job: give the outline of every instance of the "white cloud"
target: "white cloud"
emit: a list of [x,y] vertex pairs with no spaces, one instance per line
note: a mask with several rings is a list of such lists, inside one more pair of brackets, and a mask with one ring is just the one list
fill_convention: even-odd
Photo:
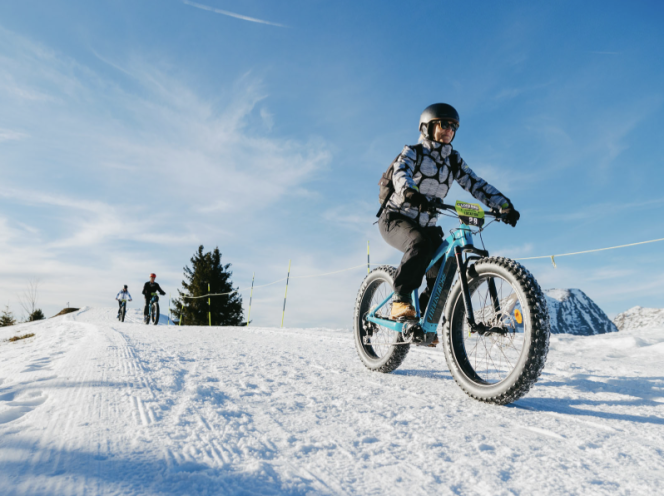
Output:
[[25,139],[29,136],[25,133],[20,132],[8,129],[4,129],[0,128],[0,143],[10,141],[17,141]]
[[[0,277],[3,281],[0,300],[12,301],[29,276],[44,280],[44,302],[46,314],[57,311],[68,301],[89,304],[113,303],[109,291],[122,283],[140,284],[148,272],[154,269],[171,289],[181,282],[181,269],[198,244],[222,245],[225,250],[251,243],[260,230],[245,230],[246,223],[278,223],[278,207],[294,196],[315,195],[308,184],[331,159],[327,144],[316,136],[303,140],[284,139],[278,132],[278,118],[257,105],[268,97],[262,82],[248,73],[220,94],[205,96],[168,71],[137,57],[120,62],[97,56],[119,73],[101,76],[93,69],[1,29],[0,57],[5,77],[0,77],[0,89],[21,88],[44,97],[18,101],[12,92],[0,92],[0,106],[7,121],[17,123],[14,131],[2,130],[0,136],[13,138],[12,152],[0,146],[0,161],[12,178],[0,184],[0,205],[5,215],[0,218]],[[262,133],[254,122],[264,123]],[[270,137],[264,129],[272,126]]]
[[280,27],[287,27],[283,25],[263,20],[219,9],[205,5],[193,2],[187,0],[183,0],[184,4],[200,9],[212,12],[247,21],[257,23]]
[[274,125],[274,115],[270,113],[267,109],[263,107],[260,111],[260,115],[267,129],[270,131],[273,129]]

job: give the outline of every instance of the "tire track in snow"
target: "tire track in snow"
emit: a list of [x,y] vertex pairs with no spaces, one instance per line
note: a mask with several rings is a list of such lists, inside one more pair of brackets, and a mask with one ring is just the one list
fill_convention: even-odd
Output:
[[[50,394],[48,400],[29,414],[4,426],[20,426],[25,434],[44,441],[30,446],[35,461],[40,451],[44,469],[52,467],[55,453],[47,448],[61,433],[33,420],[49,413],[50,421],[66,426],[68,440],[60,462],[67,472],[50,478],[36,465],[20,483],[38,493],[38,477],[51,494],[100,493],[167,494],[237,492],[368,494],[505,494],[512,493],[569,494],[653,494],[661,486],[663,426],[655,419],[659,403],[631,398],[626,407],[615,391],[631,392],[626,381],[607,386],[607,392],[594,392],[592,384],[553,372],[533,389],[526,402],[507,409],[480,404],[466,397],[449,376],[440,350],[413,350],[400,370],[390,375],[369,374],[358,361],[351,339],[322,335],[302,336],[302,332],[250,331],[231,329],[160,329],[159,335],[143,326],[99,322],[94,333],[95,340],[106,340],[96,348],[88,341],[83,363],[52,363],[53,372],[35,370],[23,375],[34,378],[57,374],[68,388],[80,387],[79,409],[71,409],[72,421],[68,426],[66,412],[76,397],[64,395],[64,388],[50,388],[56,381],[29,384]],[[11,375],[3,374],[0,395],[17,385],[15,378],[30,360],[45,357],[40,348]],[[90,376],[78,378],[76,368],[89,366]],[[642,396],[660,394],[644,386],[636,392]],[[60,346],[77,347],[63,332]],[[122,479],[105,466],[122,467]],[[1,435],[9,429],[0,425],[0,443],[13,438]],[[151,420],[151,408],[162,413],[158,421]],[[551,411],[560,404],[570,405],[565,412]],[[0,473],[0,494],[3,490],[7,476]],[[638,416],[633,412],[644,405],[648,412]],[[74,452],[90,454],[89,459],[74,456]],[[96,463],[106,455],[110,464]],[[145,477],[157,473],[159,481]],[[86,318],[99,318],[89,311]]]

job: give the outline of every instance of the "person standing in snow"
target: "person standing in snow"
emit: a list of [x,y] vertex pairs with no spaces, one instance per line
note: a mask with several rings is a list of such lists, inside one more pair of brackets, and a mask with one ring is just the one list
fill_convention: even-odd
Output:
[[[503,220],[514,227],[521,216],[509,199],[474,173],[451,145],[460,124],[458,112],[449,104],[439,103],[427,107],[421,115],[419,127],[420,135],[419,144],[405,147],[392,165],[394,190],[378,222],[381,235],[388,244],[404,253],[394,280],[394,296],[391,313],[391,319],[416,319],[416,312],[411,300],[411,293],[420,286],[428,265],[443,239],[442,229],[436,226],[437,214],[431,206],[431,199],[444,199],[455,180],[467,191],[490,208],[498,209],[505,214]],[[427,274],[427,288],[420,297],[420,308],[426,308],[439,267],[433,267]]]
[[151,298],[153,293],[158,292],[162,295],[166,294],[161,288],[159,284],[155,282],[156,274],[151,273],[149,277],[150,280],[144,284],[144,287],[142,293],[145,298],[144,313],[144,319],[147,323],[147,318],[149,311],[149,307]]
[[132,301],[132,297],[128,291],[128,286],[124,285],[123,289],[116,295],[116,300],[117,300],[119,304],[118,317],[120,316],[121,306],[122,308],[122,302],[125,300]]

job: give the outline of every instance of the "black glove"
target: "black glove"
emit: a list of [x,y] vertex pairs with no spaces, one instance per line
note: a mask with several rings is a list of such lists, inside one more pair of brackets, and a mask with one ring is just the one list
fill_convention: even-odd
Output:
[[505,223],[515,227],[517,223],[520,218],[520,214],[511,204],[506,208],[501,210],[509,209],[509,212],[503,215],[501,220]]
[[410,203],[414,207],[419,208],[420,211],[428,211],[431,207],[430,203],[426,196],[413,189],[407,189],[404,194],[404,198],[406,202]]

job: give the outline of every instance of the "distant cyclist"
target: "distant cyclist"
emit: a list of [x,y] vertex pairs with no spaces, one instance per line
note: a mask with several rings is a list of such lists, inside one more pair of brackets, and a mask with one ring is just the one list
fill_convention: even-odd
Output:
[[149,281],[145,283],[142,293],[145,298],[144,313],[144,320],[147,321],[149,311],[150,301],[153,293],[159,292],[162,296],[166,294],[161,288],[159,284],[155,282],[156,274],[151,273],[149,277]]
[[128,286],[124,285],[123,289],[117,294],[116,299],[117,300],[119,304],[118,317],[120,316],[120,313],[122,306],[123,301],[127,300],[128,301],[132,301],[132,297],[128,291]]

